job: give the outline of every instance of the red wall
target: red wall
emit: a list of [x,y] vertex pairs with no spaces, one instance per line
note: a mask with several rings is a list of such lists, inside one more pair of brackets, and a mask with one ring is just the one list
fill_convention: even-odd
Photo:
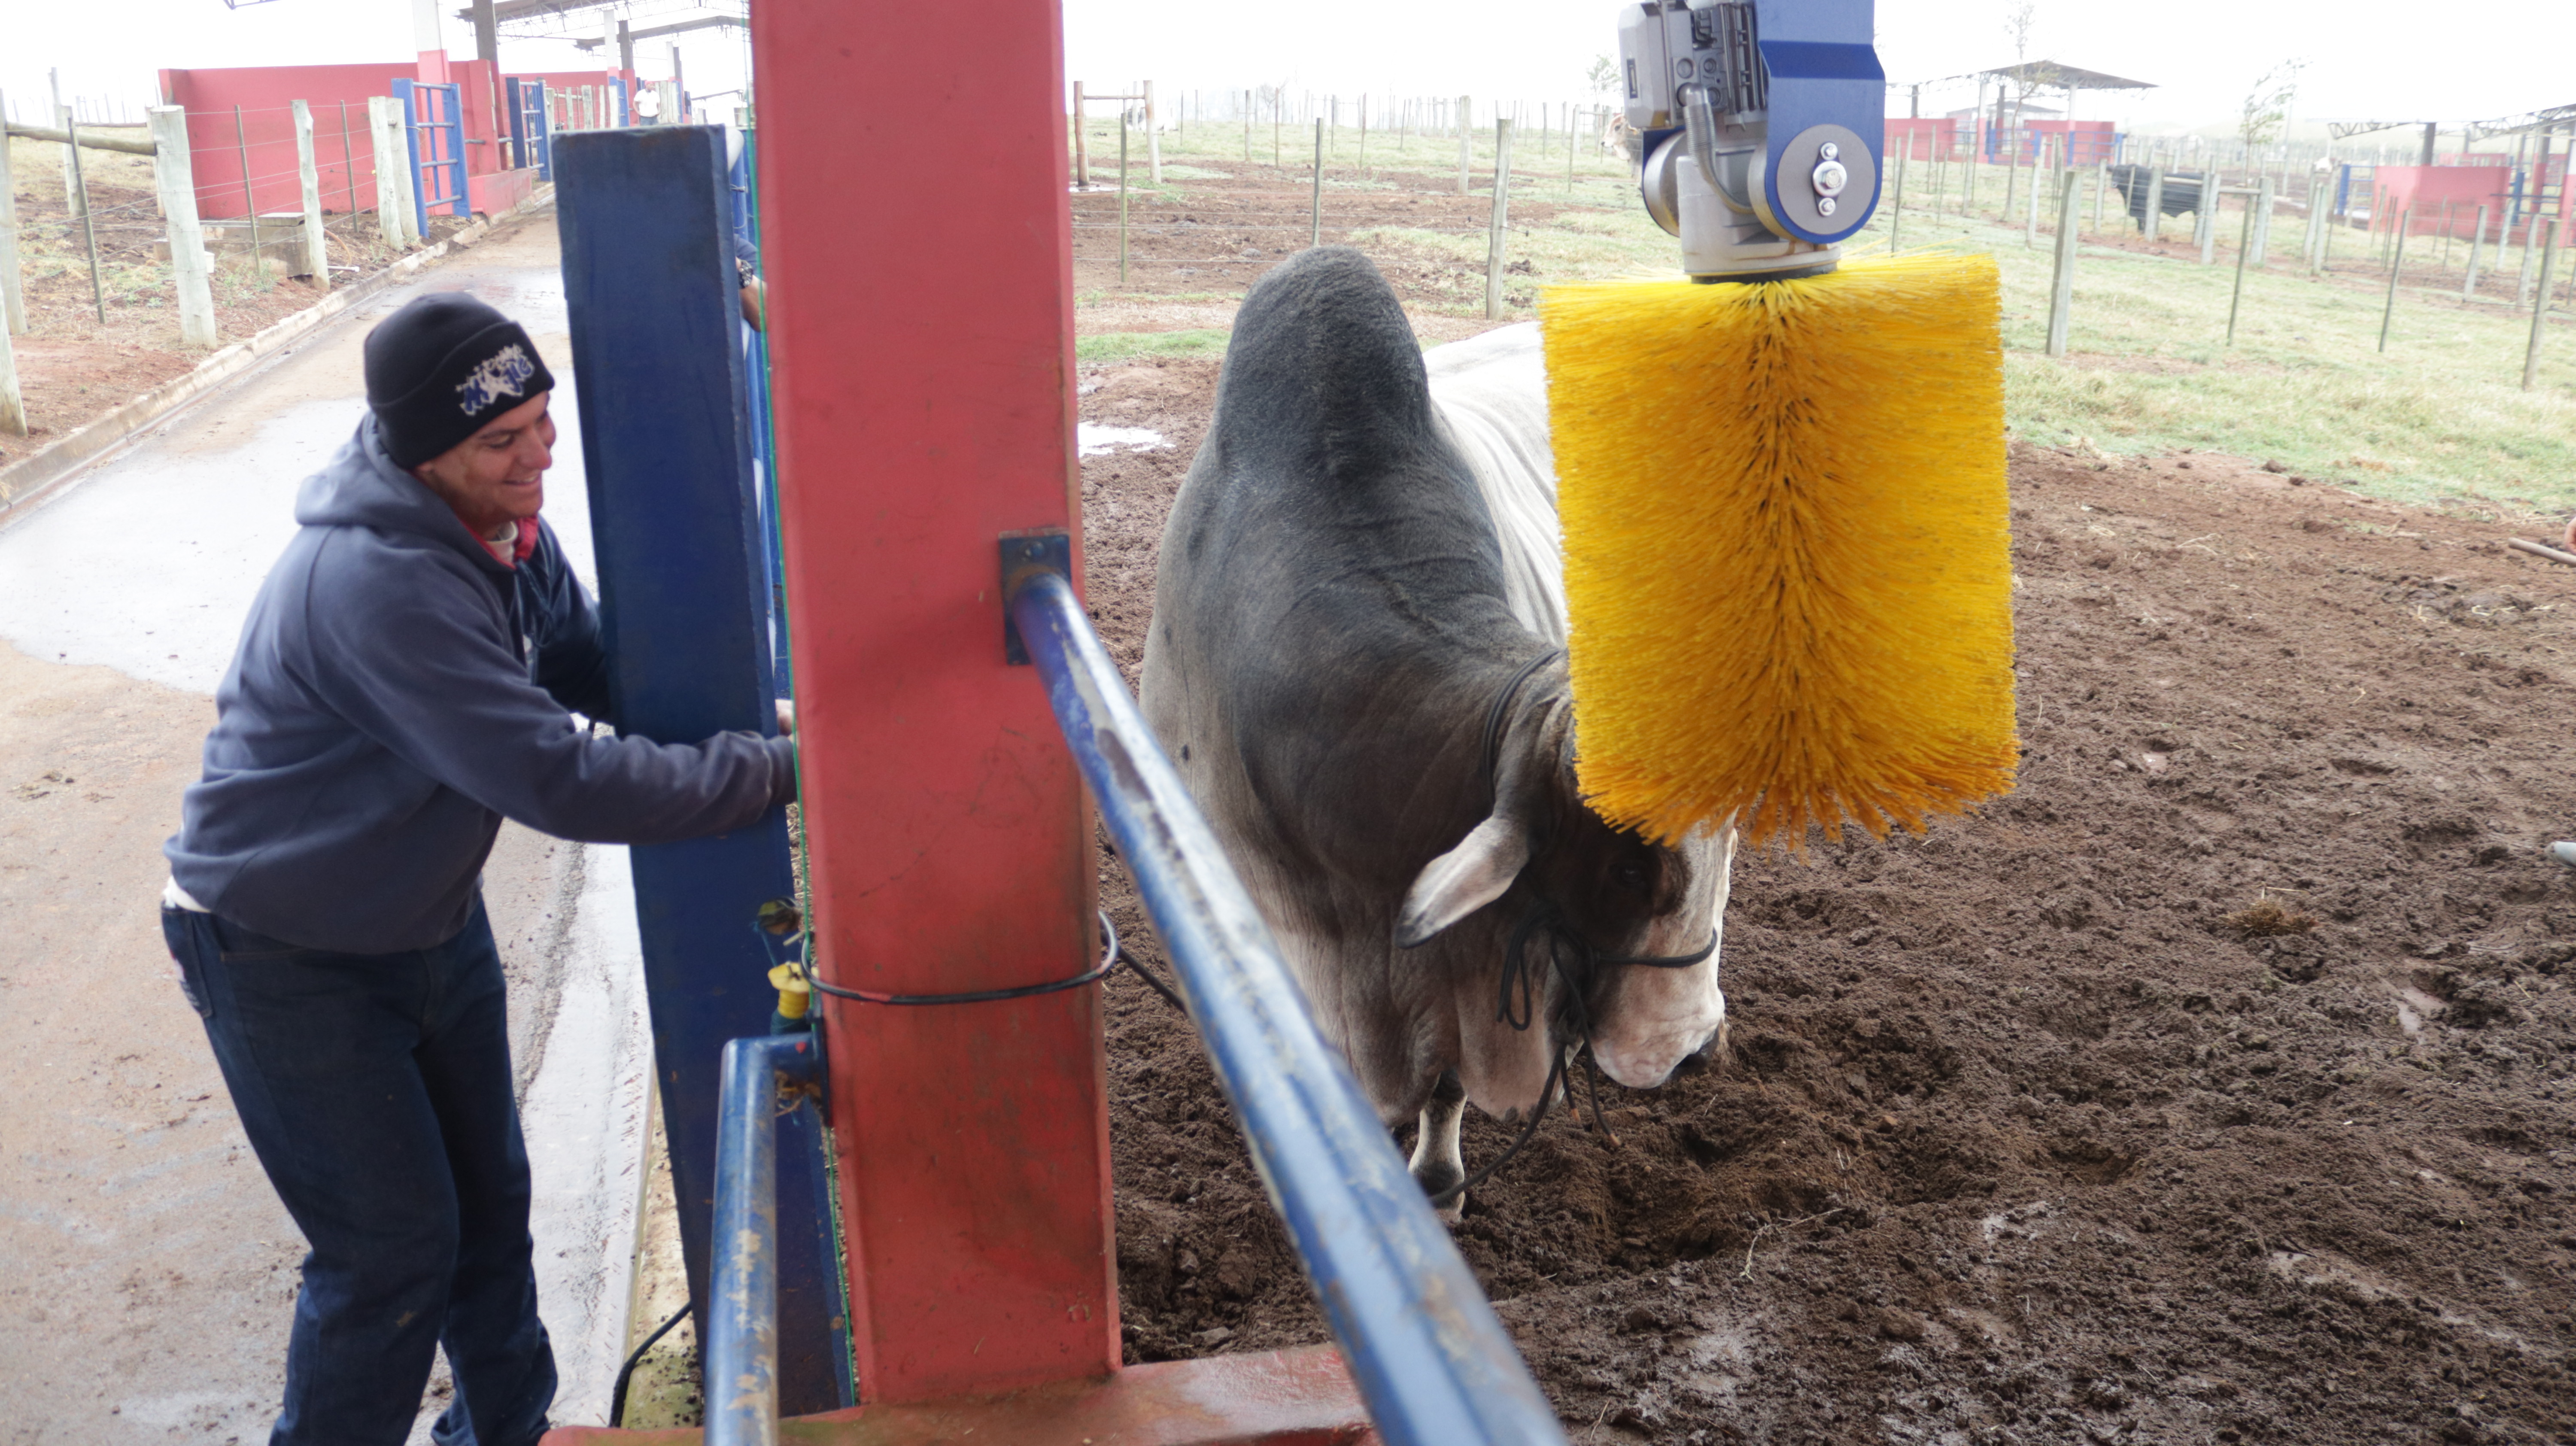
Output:
[[[2026,156],[2053,164],[2085,166],[2113,159],[2116,137],[2114,122],[2109,121],[2026,120],[2019,126],[2031,146]],[[2060,140],[2071,134],[2072,140]]]
[[2408,233],[2416,236],[2450,234],[2466,240],[2475,229],[2478,206],[2488,206],[2488,236],[2492,240],[2508,208],[2512,173],[2508,166],[2453,167],[2381,166],[2374,171],[2372,204],[2374,229],[2383,229],[2412,207],[2413,214]]
[[[290,101],[304,99],[312,109],[321,196],[326,211],[348,211],[353,170],[357,210],[374,208],[374,179],[366,100],[391,94],[391,80],[416,76],[413,63],[160,71],[160,87],[165,103],[186,107],[199,215],[215,219],[245,216],[243,176],[245,155],[259,212],[301,212],[302,199]],[[348,154],[343,154],[340,103],[347,103]],[[234,110],[240,108],[238,134]]]
[[[161,70],[161,89],[165,102],[186,107],[199,214],[209,219],[245,216],[243,176],[246,161],[259,213],[301,213],[302,199],[290,101],[307,100],[313,115],[319,185],[324,211],[338,213],[354,209],[374,209],[374,169],[367,122],[367,99],[391,95],[394,79],[420,79],[424,66],[411,63]],[[473,184],[472,178],[501,172],[506,162],[507,119],[499,111],[494,64],[477,60],[448,60],[443,68],[460,93],[470,198],[478,211],[485,196],[523,197],[534,180],[498,187]],[[348,151],[343,152],[341,104],[346,103]],[[240,107],[238,134],[234,107]]]
[[1890,158],[1902,154],[1913,160],[1945,159],[1955,155],[1960,143],[1960,121],[1948,118],[1891,118],[1886,119],[1885,155]]

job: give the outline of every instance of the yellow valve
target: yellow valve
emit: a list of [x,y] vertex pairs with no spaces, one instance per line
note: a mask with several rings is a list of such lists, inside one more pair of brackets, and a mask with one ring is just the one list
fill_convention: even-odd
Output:
[[800,964],[789,962],[773,967],[768,974],[769,981],[779,994],[778,1013],[785,1018],[794,1019],[803,1018],[809,1011],[813,992]]

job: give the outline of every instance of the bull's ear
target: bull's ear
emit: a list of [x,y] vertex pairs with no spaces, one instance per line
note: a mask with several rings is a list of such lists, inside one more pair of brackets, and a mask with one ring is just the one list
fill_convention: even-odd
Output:
[[1412,949],[1504,894],[1530,858],[1530,844],[1525,824],[1499,813],[1481,822],[1459,845],[1428,863],[1410,888],[1398,917],[1394,939],[1398,946]]

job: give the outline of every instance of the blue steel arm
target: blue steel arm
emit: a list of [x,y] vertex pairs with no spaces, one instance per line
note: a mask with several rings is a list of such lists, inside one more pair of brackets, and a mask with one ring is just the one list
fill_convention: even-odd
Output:
[[711,1290],[700,1314],[706,1325],[704,1395],[705,1446],[777,1446],[779,1413],[777,1122],[781,1084],[817,1084],[819,1056],[810,1033],[735,1039],[724,1048],[719,1109]]
[[[1366,1098],[1315,1026],[1268,930],[1060,574],[1030,570],[1014,576],[1008,614],[1046,687],[1058,721],[1173,962],[1194,1018],[1245,1131],[1272,1202],[1286,1222],[1380,1436],[1392,1446],[1459,1446],[1463,1443],[1563,1443],[1555,1415]],[[710,1421],[716,1398],[710,1365]]]

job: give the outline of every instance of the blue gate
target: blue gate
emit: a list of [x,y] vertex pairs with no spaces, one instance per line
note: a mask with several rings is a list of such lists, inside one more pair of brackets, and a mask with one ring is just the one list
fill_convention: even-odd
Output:
[[462,136],[460,87],[455,84],[431,84],[398,78],[392,81],[393,96],[403,107],[408,158],[415,177],[415,217],[419,234],[427,236],[427,215],[441,208],[458,217],[470,217]]
[[506,107],[513,146],[513,167],[518,168],[536,168],[540,181],[551,181],[551,135],[545,106],[542,79],[505,78]]

